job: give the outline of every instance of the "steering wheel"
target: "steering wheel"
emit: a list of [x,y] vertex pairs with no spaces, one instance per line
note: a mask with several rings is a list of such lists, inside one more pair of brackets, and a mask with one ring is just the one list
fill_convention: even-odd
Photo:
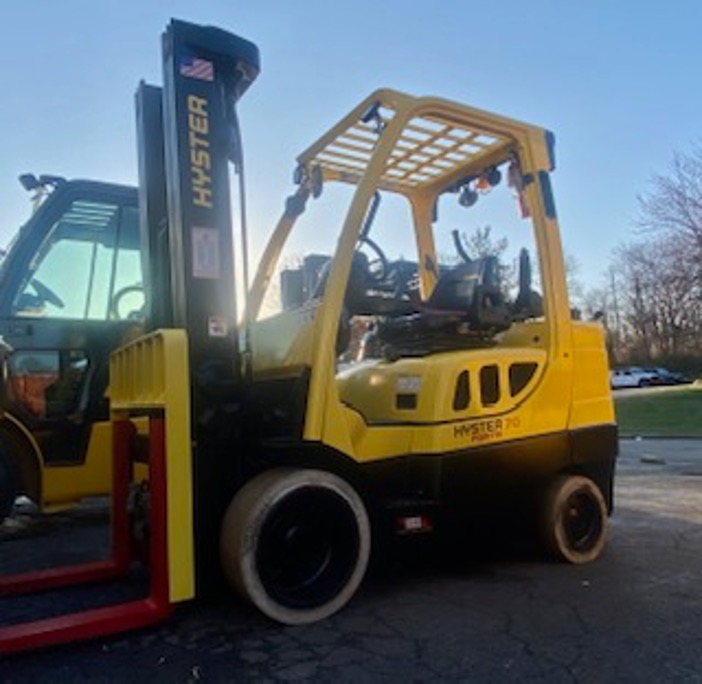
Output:
[[32,287],[43,301],[61,309],[65,307],[65,304],[61,298],[52,290],[36,278],[32,278],[30,282]]
[[372,284],[378,284],[384,281],[387,277],[389,273],[389,263],[386,256],[378,244],[369,237],[365,236],[360,239],[360,242],[357,248],[357,252],[360,252],[364,247],[368,247],[373,256],[368,259],[368,270],[367,274],[368,278]]
[[115,292],[110,302],[109,309],[109,317],[115,319],[129,319],[138,318],[140,311],[138,310],[130,311],[124,318],[120,313],[120,302],[128,295],[136,293],[144,293],[143,285],[137,284],[135,285],[126,286]]

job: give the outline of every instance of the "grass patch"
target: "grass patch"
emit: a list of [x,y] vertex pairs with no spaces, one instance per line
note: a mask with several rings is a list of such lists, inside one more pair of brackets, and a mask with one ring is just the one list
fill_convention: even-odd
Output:
[[621,436],[671,436],[702,437],[702,385],[696,384],[692,386],[673,387],[639,396],[633,395],[618,397],[615,391],[614,395],[616,416]]

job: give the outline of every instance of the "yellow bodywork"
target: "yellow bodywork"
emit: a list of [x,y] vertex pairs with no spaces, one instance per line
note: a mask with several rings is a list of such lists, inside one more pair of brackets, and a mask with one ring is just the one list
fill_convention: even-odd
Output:
[[56,510],[56,506],[73,504],[84,497],[99,494],[108,494],[112,487],[112,469],[111,464],[112,442],[111,423],[103,421],[94,424],[91,429],[90,438],[84,463],[78,465],[62,466],[44,466],[43,488],[42,495],[44,510]]
[[23,480],[27,487],[27,493],[44,512],[55,512],[69,508],[85,497],[106,495],[111,491],[112,481],[111,454],[111,426],[109,421],[98,422],[90,426],[90,435],[84,461],[76,464],[45,464],[41,449],[31,432],[20,419],[7,412],[2,417],[21,437],[24,450],[19,466],[23,469]]
[[[375,92],[297,158],[306,178],[321,177],[324,183],[339,182],[357,186],[341,232],[323,298],[252,324],[253,378],[292,376],[304,368],[311,369],[303,433],[305,441],[321,442],[361,463],[404,454],[440,454],[494,443],[614,422],[603,333],[599,324],[571,321],[560,238],[548,177],[553,165],[548,135],[544,129],[442,99],[410,96],[389,89]],[[422,300],[427,300],[437,277],[425,264],[437,263],[432,230],[432,209],[439,194],[464,177],[475,177],[488,168],[511,159],[517,161],[525,183],[522,198],[532,219],[543,289],[544,317],[515,323],[485,348],[459,350],[391,361],[374,360],[337,372],[335,340],[353,255],[372,196],[378,189],[406,196],[412,208]],[[250,318],[255,320],[285,242],[294,227],[295,218],[286,212],[275,230],[262,259],[249,296]],[[512,365],[534,364],[534,372],[527,385],[515,393],[510,391],[509,376]],[[457,411],[452,403],[461,372],[468,371],[471,402]],[[481,368],[495,366],[486,372],[499,387],[498,401],[481,401]],[[416,408],[397,408],[398,387],[417,387]],[[302,183],[296,197],[305,199],[313,192],[312,182]],[[373,122],[363,115],[374,107],[376,114]]]
[[[547,133],[543,129],[444,100],[414,97],[384,89],[371,95],[297,159],[302,170],[300,186],[288,205],[302,206],[315,191],[314,183],[349,183],[357,187],[341,229],[323,295],[266,319],[259,316],[265,293],[272,280],[284,246],[301,211],[287,209],[266,247],[247,300],[250,333],[240,339],[251,341],[252,397],[258,388],[285,387],[268,381],[304,378],[305,395],[291,400],[305,402],[301,427],[295,438],[315,447],[323,446],[360,464],[414,454],[429,457],[470,451],[486,446],[614,423],[603,332],[599,325],[571,320],[559,232],[548,179],[552,164]],[[372,197],[378,189],[403,195],[411,205],[421,297],[425,302],[438,280],[432,214],[437,197],[453,185],[505,162],[516,163],[525,181],[521,198],[530,213],[537,247],[543,294],[543,313],[514,320],[507,330],[477,344],[419,355],[369,359],[342,367],[337,357],[336,342],[352,260]],[[165,413],[167,427],[168,543],[172,601],[191,597],[194,590],[191,449],[187,331],[158,331],[113,354],[111,365],[111,409],[114,418],[141,416],[156,411]],[[282,397],[260,395],[255,409]],[[273,409],[268,416],[272,425],[278,415]],[[290,446],[290,438],[276,443]]]
[[[30,431],[25,428],[22,422],[6,412],[2,418],[12,424],[16,430],[22,434],[26,444],[24,457],[25,479],[28,489],[27,493],[44,513],[52,513],[68,509],[74,506],[84,498],[109,495],[112,489],[112,430],[110,421],[99,421],[90,426],[90,435],[84,462],[73,464],[46,464],[39,446]],[[139,481],[146,478],[146,468],[138,463],[135,468],[135,480]],[[139,432],[146,432],[146,421],[135,421]]]
[[113,353],[110,360],[110,398],[113,419],[126,418],[144,420],[144,416],[156,414],[164,416],[166,429],[167,533],[169,595],[172,602],[193,598],[195,589],[194,564],[192,467],[190,419],[190,387],[187,336],[184,330],[160,330],[137,340]]

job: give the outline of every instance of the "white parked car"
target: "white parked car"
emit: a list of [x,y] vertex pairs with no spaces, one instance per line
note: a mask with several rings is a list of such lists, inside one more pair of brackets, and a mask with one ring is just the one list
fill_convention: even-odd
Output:
[[651,370],[631,366],[612,370],[610,373],[610,384],[613,389],[650,386],[657,383],[657,374]]

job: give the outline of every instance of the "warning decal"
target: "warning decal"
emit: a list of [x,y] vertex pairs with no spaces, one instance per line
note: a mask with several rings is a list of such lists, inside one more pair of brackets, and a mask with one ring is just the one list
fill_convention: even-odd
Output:
[[192,272],[193,278],[215,280],[220,278],[219,248],[218,241],[218,231],[215,229],[199,227],[193,227],[191,230],[192,248]]
[[226,337],[228,333],[228,328],[226,318],[223,316],[210,316],[208,319],[208,337]]

